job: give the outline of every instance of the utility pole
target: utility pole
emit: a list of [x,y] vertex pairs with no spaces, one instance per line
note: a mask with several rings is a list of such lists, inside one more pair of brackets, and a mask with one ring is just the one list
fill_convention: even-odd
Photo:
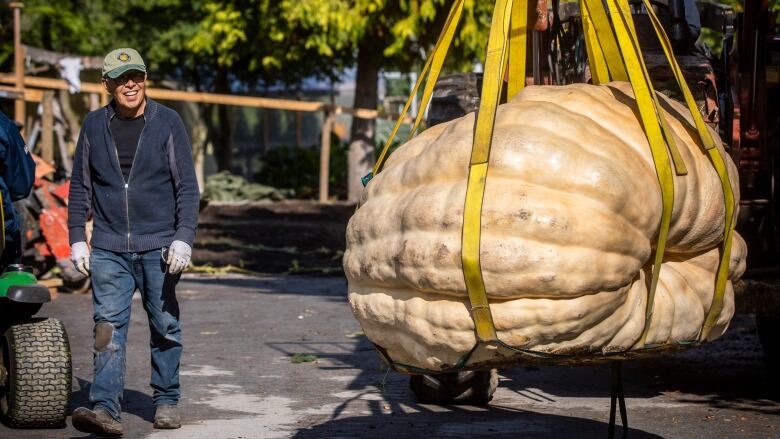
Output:
[[24,85],[24,49],[21,44],[21,9],[25,6],[20,2],[13,2],[8,5],[13,9],[14,32],[14,62],[15,84],[16,89],[21,92],[21,96],[15,100],[15,120],[21,124],[25,124],[25,108]]

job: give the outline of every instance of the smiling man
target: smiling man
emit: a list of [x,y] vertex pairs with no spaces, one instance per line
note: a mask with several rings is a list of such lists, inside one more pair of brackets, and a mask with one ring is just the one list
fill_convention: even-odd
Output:
[[[124,388],[125,348],[133,294],[138,289],[148,317],[151,336],[151,383],[155,408],[154,428],[179,428],[181,423],[177,405],[180,396],[179,367],[182,348],[179,311],[175,290],[181,271],[189,264],[197,223],[199,193],[188,137],[180,117],[172,110],[146,97],[146,65],[138,52],[128,47],[112,51],[104,58],[102,83],[113,99],[107,106],[88,114],[83,124],[75,154],[70,191],[68,226],[73,261],[81,272],[92,275],[94,319],[94,380],[90,389],[91,410],[83,407],[73,411],[72,422],[77,430],[104,436],[122,436],[121,401]],[[91,212],[93,220],[91,251],[87,243],[85,224]]]

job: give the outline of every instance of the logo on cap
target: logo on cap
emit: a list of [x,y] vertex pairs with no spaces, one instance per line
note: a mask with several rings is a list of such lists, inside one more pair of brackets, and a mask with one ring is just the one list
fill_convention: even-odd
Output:
[[130,59],[130,55],[125,52],[122,52],[118,54],[117,59],[120,61],[124,62],[128,62]]

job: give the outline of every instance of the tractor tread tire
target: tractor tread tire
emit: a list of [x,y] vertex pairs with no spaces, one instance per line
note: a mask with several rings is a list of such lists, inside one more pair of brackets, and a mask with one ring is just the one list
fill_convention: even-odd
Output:
[[70,348],[66,331],[61,322],[55,319],[43,319],[13,325],[5,332],[3,353],[8,370],[8,386],[0,403],[3,419],[8,426],[15,428],[55,428],[64,426],[71,395],[72,373]]
[[465,371],[432,375],[413,375],[410,379],[410,386],[419,403],[444,405],[457,404],[487,405],[490,401],[498,385],[498,374],[496,368],[488,371]]

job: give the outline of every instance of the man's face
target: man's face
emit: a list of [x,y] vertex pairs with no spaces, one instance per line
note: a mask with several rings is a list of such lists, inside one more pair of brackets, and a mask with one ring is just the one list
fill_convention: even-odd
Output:
[[133,70],[123,74],[115,79],[107,78],[103,78],[103,82],[107,90],[113,97],[118,105],[127,110],[136,110],[141,106],[144,101],[145,95],[145,87],[146,73],[135,70]]

